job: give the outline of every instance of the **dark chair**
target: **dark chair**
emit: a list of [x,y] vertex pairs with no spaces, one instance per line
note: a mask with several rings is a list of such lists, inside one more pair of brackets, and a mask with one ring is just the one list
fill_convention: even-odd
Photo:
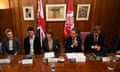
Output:
[[84,42],[87,35],[91,33],[92,32],[80,32],[80,36],[82,41],[82,47],[81,45],[82,51],[84,51]]

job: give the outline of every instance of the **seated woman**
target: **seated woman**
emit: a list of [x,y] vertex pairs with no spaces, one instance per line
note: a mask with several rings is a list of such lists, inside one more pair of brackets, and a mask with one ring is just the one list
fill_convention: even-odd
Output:
[[71,32],[71,36],[68,37],[65,42],[65,52],[81,52],[82,51],[81,48],[81,42],[82,44],[81,39],[79,35],[80,32],[78,28],[73,28]]
[[54,38],[53,33],[49,28],[46,33],[46,37],[43,41],[43,52],[55,52],[55,54],[59,55],[61,53],[60,44],[59,40],[55,37]]

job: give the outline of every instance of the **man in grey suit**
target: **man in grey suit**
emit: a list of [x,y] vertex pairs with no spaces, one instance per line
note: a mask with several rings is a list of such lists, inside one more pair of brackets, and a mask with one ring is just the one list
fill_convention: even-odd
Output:
[[6,38],[3,40],[2,45],[3,54],[7,55],[8,54],[12,55],[16,55],[20,53],[20,43],[18,39],[19,38],[13,37],[13,33],[11,29],[7,29],[5,30]]

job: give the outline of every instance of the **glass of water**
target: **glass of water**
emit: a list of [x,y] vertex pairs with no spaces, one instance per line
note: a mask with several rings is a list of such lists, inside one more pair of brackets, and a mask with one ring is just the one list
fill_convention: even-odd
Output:
[[116,66],[116,61],[115,57],[110,57],[112,56],[108,57],[107,68],[109,70],[115,70]]
[[56,72],[55,66],[56,68],[56,64],[57,63],[53,62],[52,61],[51,66],[50,72]]

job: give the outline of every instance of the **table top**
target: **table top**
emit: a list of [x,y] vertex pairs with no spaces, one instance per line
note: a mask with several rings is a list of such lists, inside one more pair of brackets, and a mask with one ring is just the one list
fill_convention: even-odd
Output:
[[[26,57],[23,55],[17,55],[11,62],[10,64],[1,64],[0,70],[1,68],[2,72],[50,72],[50,67],[51,63],[47,63],[46,61],[46,63],[42,61],[43,56],[41,55],[36,55],[34,61],[33,59],[33,64],[19,64],[18,61],[23,59]],[[93,60],[88,60],[85,62],[71,62],[66,60],[65,62],[57,62],[56,65],[55,70],[56,68],[56,72],[109,72],[111,71],[107,70],[107,66],[106,62],[97,61]],[[120,62],[119,60],[116,64],[116,70],[115,68],[114,72],[120,72]],[[5,56],[0,56],[1,59],[7,57]]]

